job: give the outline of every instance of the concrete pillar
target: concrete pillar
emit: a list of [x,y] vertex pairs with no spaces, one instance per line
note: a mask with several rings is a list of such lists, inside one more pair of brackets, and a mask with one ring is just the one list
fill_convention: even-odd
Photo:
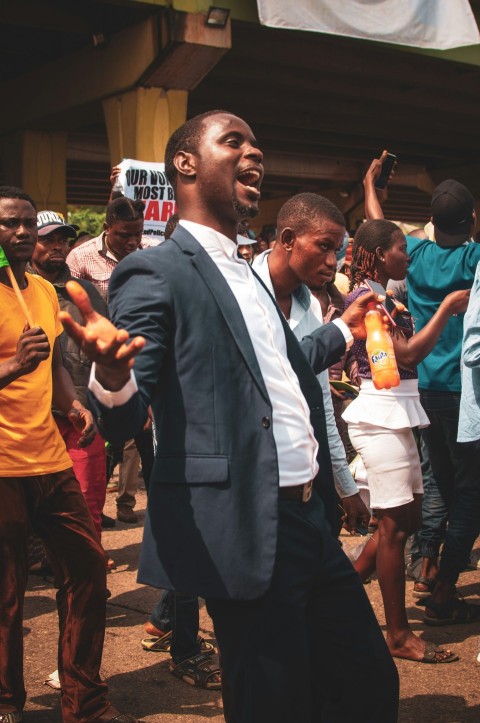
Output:
[[148,88],[140,87],[114,96],[103,101],[103,106],[107,130],[111,164],[115,165],[124,158],[132,158],[144,161],[163,162],[166,144],[172,132],[186,121],[188,90],[166,90],[154,87]]
[[3,137],[1,141],[3,166],[3,174],[6,184],[19,186],[32,196],[37,204],[39,210],[46,209],[55,210],[65,214],[67,210],[66,187],[66,161],[67,133],[54,131],[35,131],[27,130]]

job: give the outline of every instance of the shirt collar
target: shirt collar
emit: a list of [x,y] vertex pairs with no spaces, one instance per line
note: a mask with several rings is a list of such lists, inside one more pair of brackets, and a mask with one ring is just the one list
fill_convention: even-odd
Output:
[[[296,301],[302,308],[305,313],[308,310],[311,304],[311,292],[305,284],[302,284],[292,292],[292,300]],[[273,249],[268,249],[258,256],[255,260],[257,266],[265,267],[265,273],[264,280],[269,280],[267,285],[273,296],[275,296],[268,265],[268,257],[272,250]],[[294,308],[292,304],[292,310]]]
[[112,253],[108,248],[106,243],[106,239],[105,232],[103,232],[100,238],[99,253],[103,256],[117,263],[120,262]]
[[237,252],[237,243],[221,233],[211,228],[195,222],[180,219],[179,224],[194,236],[206,251],[210,253],[214,252],[218,252],[236,262],[240,262],[248,265],[246,261],[238,257]]

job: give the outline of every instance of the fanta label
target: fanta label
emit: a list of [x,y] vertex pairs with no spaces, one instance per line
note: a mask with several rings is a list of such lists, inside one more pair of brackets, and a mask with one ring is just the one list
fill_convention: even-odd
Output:
[[371,355],[372,364],[384,366],[387,364],[388,357],[388,353],[384,350],[375,350]]

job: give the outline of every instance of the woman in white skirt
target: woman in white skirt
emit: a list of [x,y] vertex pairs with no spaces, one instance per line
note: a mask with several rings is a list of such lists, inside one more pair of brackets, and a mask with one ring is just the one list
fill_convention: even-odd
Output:
[[[431,320],[418,334],[414,334],[412,319],[407,310],[397,312],[397,326],[391,331],[401,380],[399,386],[388,390],[378,390],[374,387],[364,340],[355,340],[353,348],[358,364],[361,383],[359,396],[349,406],[342,416],[348,424],[349,435],[353,445],[362,458],[367,474],[371,505],[378,518],[378,529],[368,542],[354,566],[364,581],[376,570],[384,603],[387,632],[387,643],[393,656],[428,663],[447,663],[459,659],[452,651],[439,649],[414,635],[408,623],[405,605],[404,549],[408,537],[420,527],[423,486],[419,457],[412,429],[428,425],[429,421],[420,403],[416,367],[432,350],[449,317],[467,309],[469,291],[458,291],[447,296]],[[395,224],[382,220],[371,220],[359,227],[354,239],[351,274],[351,292],[346,299],[346,306],[368,290],[365,280],[377,280],[385,289],[389,280],[405,279],[409,261],[405,236]]]

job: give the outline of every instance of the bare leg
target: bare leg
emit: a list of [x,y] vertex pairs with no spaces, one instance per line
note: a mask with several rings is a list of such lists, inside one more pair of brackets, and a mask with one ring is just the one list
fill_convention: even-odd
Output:
[[353,565],[363,582],[365,582],[376,569],[377,548],[378,540],[378,529],[370,538],[364,547],[361,553]]
[[421,659],[425,653],[426,643],[412,632],[408,622],[405,606],[404,550],[408,536],[418,527],[421,513],[421,495],[415,495],[413,502],[394,508],[382,510],[378,510],[379,528],[377,559],[377,573],[382,594],[386,618],[387,634],[387,644],[393,656],[415,660]]

